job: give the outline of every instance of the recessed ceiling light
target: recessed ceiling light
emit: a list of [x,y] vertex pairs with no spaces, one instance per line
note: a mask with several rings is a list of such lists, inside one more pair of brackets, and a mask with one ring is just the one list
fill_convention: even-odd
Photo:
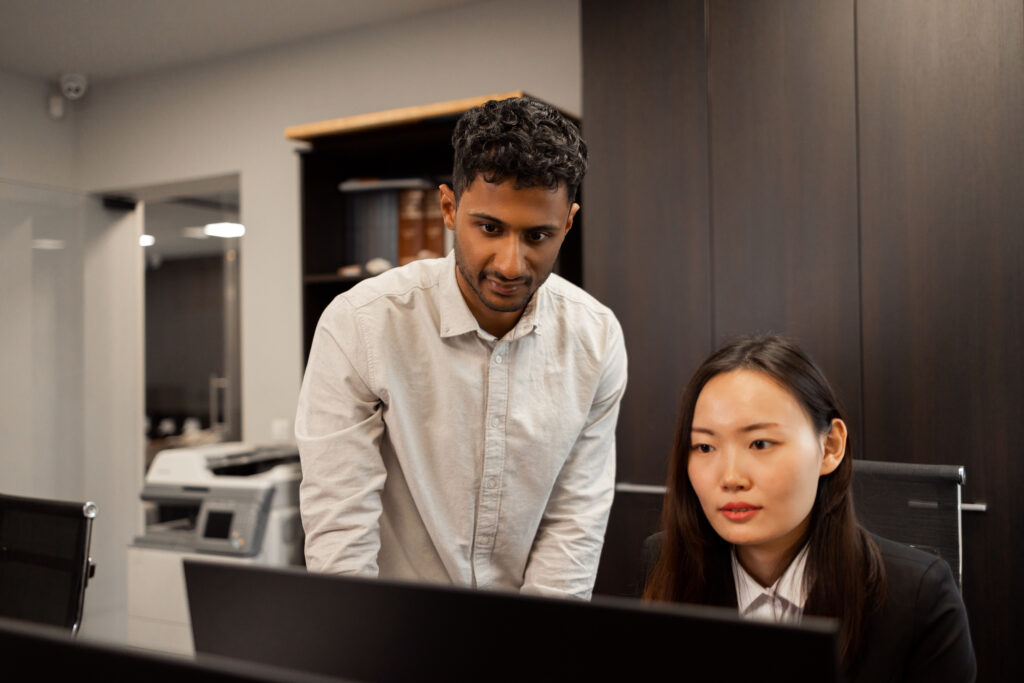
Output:
[[147,247],[151,246],[155,244],[155,240],[154,236],[147,234],[142,234],[139,238],[139,245],[143,247]]
[[215,237],[228,238],[236,238],[245,235],[245,227],[237,223],[224,223],[217,223],[207,224],[204,229],[205,234]]

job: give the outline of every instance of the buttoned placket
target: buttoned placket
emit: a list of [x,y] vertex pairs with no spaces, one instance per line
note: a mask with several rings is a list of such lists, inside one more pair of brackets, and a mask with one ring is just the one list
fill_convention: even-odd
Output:
[[478,582],[487,583],[487,568],[489,558],[493,550],[498,523],[506,452],[506,433],[508,413],[510,342],[499,341],[493,345],[488,365],[486,393],[487,399],[484,417],[484,447],[482,475],[479,496],[473,558],[474,574]]

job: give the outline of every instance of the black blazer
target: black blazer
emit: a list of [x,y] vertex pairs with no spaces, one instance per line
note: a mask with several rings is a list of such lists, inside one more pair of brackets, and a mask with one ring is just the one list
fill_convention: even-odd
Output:
[[976,662],[965,608],[948,564],[937,556],[873,535],[883,557],[887,578],[887,597],[882,609],[868,617],[861,661],[850,674],[853,681],[902,681],[955,682],[974,681],[976,677]]
[[[974,681],[976,677],[976,662],[965,608],[948,564],[935,555],[872,535],[882,555],[887,577],[887,597],[881,609],[868,617],[861,658],[851,671],[843,672],[844,678],[857,683],[896,682],[960,683]],[[720,570],[727,576],[722,595],[711,596],[709,604],[736,607],[736,593],[731,571]],[[660,553],[661,534],[648,538],[644,545],[645,578]]]

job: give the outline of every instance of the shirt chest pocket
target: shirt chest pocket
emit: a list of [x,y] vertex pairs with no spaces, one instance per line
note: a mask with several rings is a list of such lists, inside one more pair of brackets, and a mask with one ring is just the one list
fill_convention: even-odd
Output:
[[595,388],[595,374],[586,362],[581,368],[577,357],[572,354],[518,354],[514,358],[509,386],[508,423],[508,454],[512,459],[536,468],[538,479],[553,479],[558,473],[577,441],[586,424]]

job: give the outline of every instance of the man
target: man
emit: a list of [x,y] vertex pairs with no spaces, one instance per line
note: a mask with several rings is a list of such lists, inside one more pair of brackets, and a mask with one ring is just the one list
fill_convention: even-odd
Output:
[[440,186],[440,202],[446,227],[454,231],[454,251],[447,258],[415,262],[363,282],[336,298],[323,314],[315,334],[299,400],[296,429],[304,476],[300,491],[308,567],[314,571],[357,574],[588,598],[592,590],[614,487],[614,429],[626,378],[626,357],[620,326],[612,313],[579,288],[550,273],[579,206],[573,200],[586,169],[587,150],[575,127],[550,106],[527,97],[491,102],[465,113],[455,128],[453,187]]

